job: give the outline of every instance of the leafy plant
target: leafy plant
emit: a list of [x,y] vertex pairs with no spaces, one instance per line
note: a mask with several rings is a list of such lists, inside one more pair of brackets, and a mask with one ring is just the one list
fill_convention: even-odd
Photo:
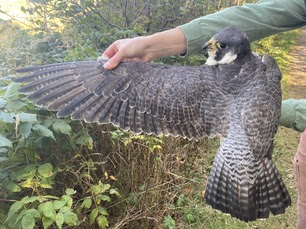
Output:
[[170,229],[174,229],[175,227],[175,220],[169,215],[168,215],[164,218],[163,225],[166,227],[164,228]]
[[71,196],[76,192],[71,189],[67,189],[66,194],[59,198],[55,196],[34,196],[30,197],[26,196],[19,201],[16,201],[9,209],[7,217],[4,222],[5,225],[9,225],[8,228],[15,228],[30,229],[34,228],[37,221],[40,220],[42,223],[45,229],[49,227],[53,224],[56,224],[60,229],[65,224],[69,226],[75,226],[80,224],[77,215],[73,212],[72,208],[73,200]]
[[[110,194],[111,195],[120,196],[119,192],[115,189],[111,188],[111,184],[104,184],[99,181],[100,182],[96,185],[91,186],[87,192],[91,193],[91,196],[85,197],[82,204],[81,205],[78,210],[82,210],[83,208],[88,209],[93,208],[92,209],[90,215],[90,225],[92,225],[96,222],[100,229],[101,228],[105,228],[109,225],[108,218],[107,220],[108,213],[106,209],[104,207],[100,206],[102,202],[111,202]],[[92,208],[92,203],[94,203],[94,207]]]

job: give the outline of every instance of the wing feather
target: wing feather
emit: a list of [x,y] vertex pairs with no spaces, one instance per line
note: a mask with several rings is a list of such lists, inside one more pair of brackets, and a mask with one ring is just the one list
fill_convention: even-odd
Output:
[[130,130],[137,133],[160,134],[179,136],[198,139],[204,136],[214,135],[223,132],[218,127],[215,116],[220,116],[220,112],[225,111],[228,105],[215,80],[214,73],[210,66],[192,67],[182,67],[141,63],[122,63],[115,69],[107,72],[102,66],[104,62],[98,61],[85,61],[83,62],[70,62],[25,68],[18,71],[23,73],[30,72],[29,76],[18,78],[16,82],[30,82],[21,88],[21,92],[31,92],[30,99],[52,110],[58,110],[58,117],[71,115],[73,119],[82,119],[87,122],[112,123],[126,130]]
[[42,88],[46,86],[51,86],[49,85],[53,83],[53,85],[60,84],[64,80],[69,80],[71,81],[76,79],[70,77],[73,76],[73,71],[69,69],[65,71],[52,73],[43,78],[37,79],[33,78],[34,81],[33,81],[29,84],[21,88],[20,92],[26,93],[27,92],[32,92]]
[[78,90],[74,90],[68,93],[67,92],[67,97],[68,97],[72,100],[68,102],[68,104],[63,107],[57,114],[60,117],[64,117],[70,115],[72,115],[77,109],[79,107],[83,104],[94,95],[85,89],[86,88],[79,87]]
[[106,103],[104,102],[110,98],[97,96],[95,94],[95,99],[96,99],[94,103],[89,109],[84,104],[84,108],[88,110],[84,113],[84,120],[87,122],[98,122],[100,117],[100,113],[101,113],[104,107],[103,104]]
[[[71,89],[68,93],[63,96],[62,96],[58,99],[49,104],[44,104],[42,105],[46,106],[49,110],[56,111],[60,110],[65,106],[72,100],[80,94],[84,93],[85,89],[79,86],[78,87],[72,88]],[[68,115],[63,115],[66,116]]]
[[72,114],[72,118],[76,120],[85,120],[85,117],[92,112],[94,108],[98,106],[98,107],[102,106],[98,103],[102,102],[102,98],[101,100],[98,96],[95,95],[91,97],[84,103]]
[[28,97],[31,100],[35,101],[39,105],[47,105],[54,102],[56,100],[62,96],[65,95],[75,88],[81,86],[75,81],[66,81],[64,80],[62,84],[57,83],[59,82],[54,82],[54,84],[50,87],[47,86],[39,89]]

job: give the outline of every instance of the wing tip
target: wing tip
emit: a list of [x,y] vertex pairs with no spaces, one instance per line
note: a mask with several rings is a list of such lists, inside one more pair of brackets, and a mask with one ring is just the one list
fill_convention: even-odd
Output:
[[23,76],[21,77],[15,78],[14,77],[13,82],[17,83],[21,83],[29,81],[28,80],[28,76]]
[[24,73],[29,72],[35,69],[35,66],[30,66],[28,67],[15,69],[15,72],[18,73]]

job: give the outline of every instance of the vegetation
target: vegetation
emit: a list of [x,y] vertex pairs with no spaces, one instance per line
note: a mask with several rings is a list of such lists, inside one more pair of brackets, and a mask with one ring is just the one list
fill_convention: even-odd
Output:
[[[12,18],[8,21],[0,21],[0,182],[0,223],[3,228],[60,228],[64,227],[91,228],[168,228],[295,228],[295,208],[291,207],[285,215],[271,217],[267,220],[250,223],[244,223],[212,209],[203,202],[204,188],[218,144],[218,140],[206,139],[198,142],[172,138],[137,135],[122,131],[110,125],[102,126],[64,119],[57,119],[55,113],[46,111],[32,104],[25,96],[18,93],[19,84],[13,83],[12,79],[16,76],[14,69],[28,65],[77,60],[96,59],[107,46],[115,39],[149,34],[179,25],[200,16],[243,1],[167,0],[152,1],[94,0],[38,0],[27,2],[27,6],[20,9],[29,16],[27,22]],[[283,71],[288,72],[289,64],[288,53],[296,38],[296,31],[270,37],[254,44],[254,49],[259,52],[270,53],[277,59]],[[296,134],[290,132],[291,140],[284,143],[287,136],[282,128],[276,140],[275,159],[282,173],[292,196],[296,196],[293,186],[293,182],[291,161],[297,140]],[[174,64],[203,64],[204,56],[192,56],[187,58],[170,57],[159,61]]]

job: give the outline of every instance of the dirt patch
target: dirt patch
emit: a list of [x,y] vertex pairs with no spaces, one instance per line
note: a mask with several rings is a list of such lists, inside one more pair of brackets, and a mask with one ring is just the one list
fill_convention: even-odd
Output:
[[291,68],[289,75],[290,75],[290,79],[288,87],[288,96],[289,98],[304,99],[306,98],[306,48],[306,27],[305,27],[301,29],[299,38],[292,53]]

